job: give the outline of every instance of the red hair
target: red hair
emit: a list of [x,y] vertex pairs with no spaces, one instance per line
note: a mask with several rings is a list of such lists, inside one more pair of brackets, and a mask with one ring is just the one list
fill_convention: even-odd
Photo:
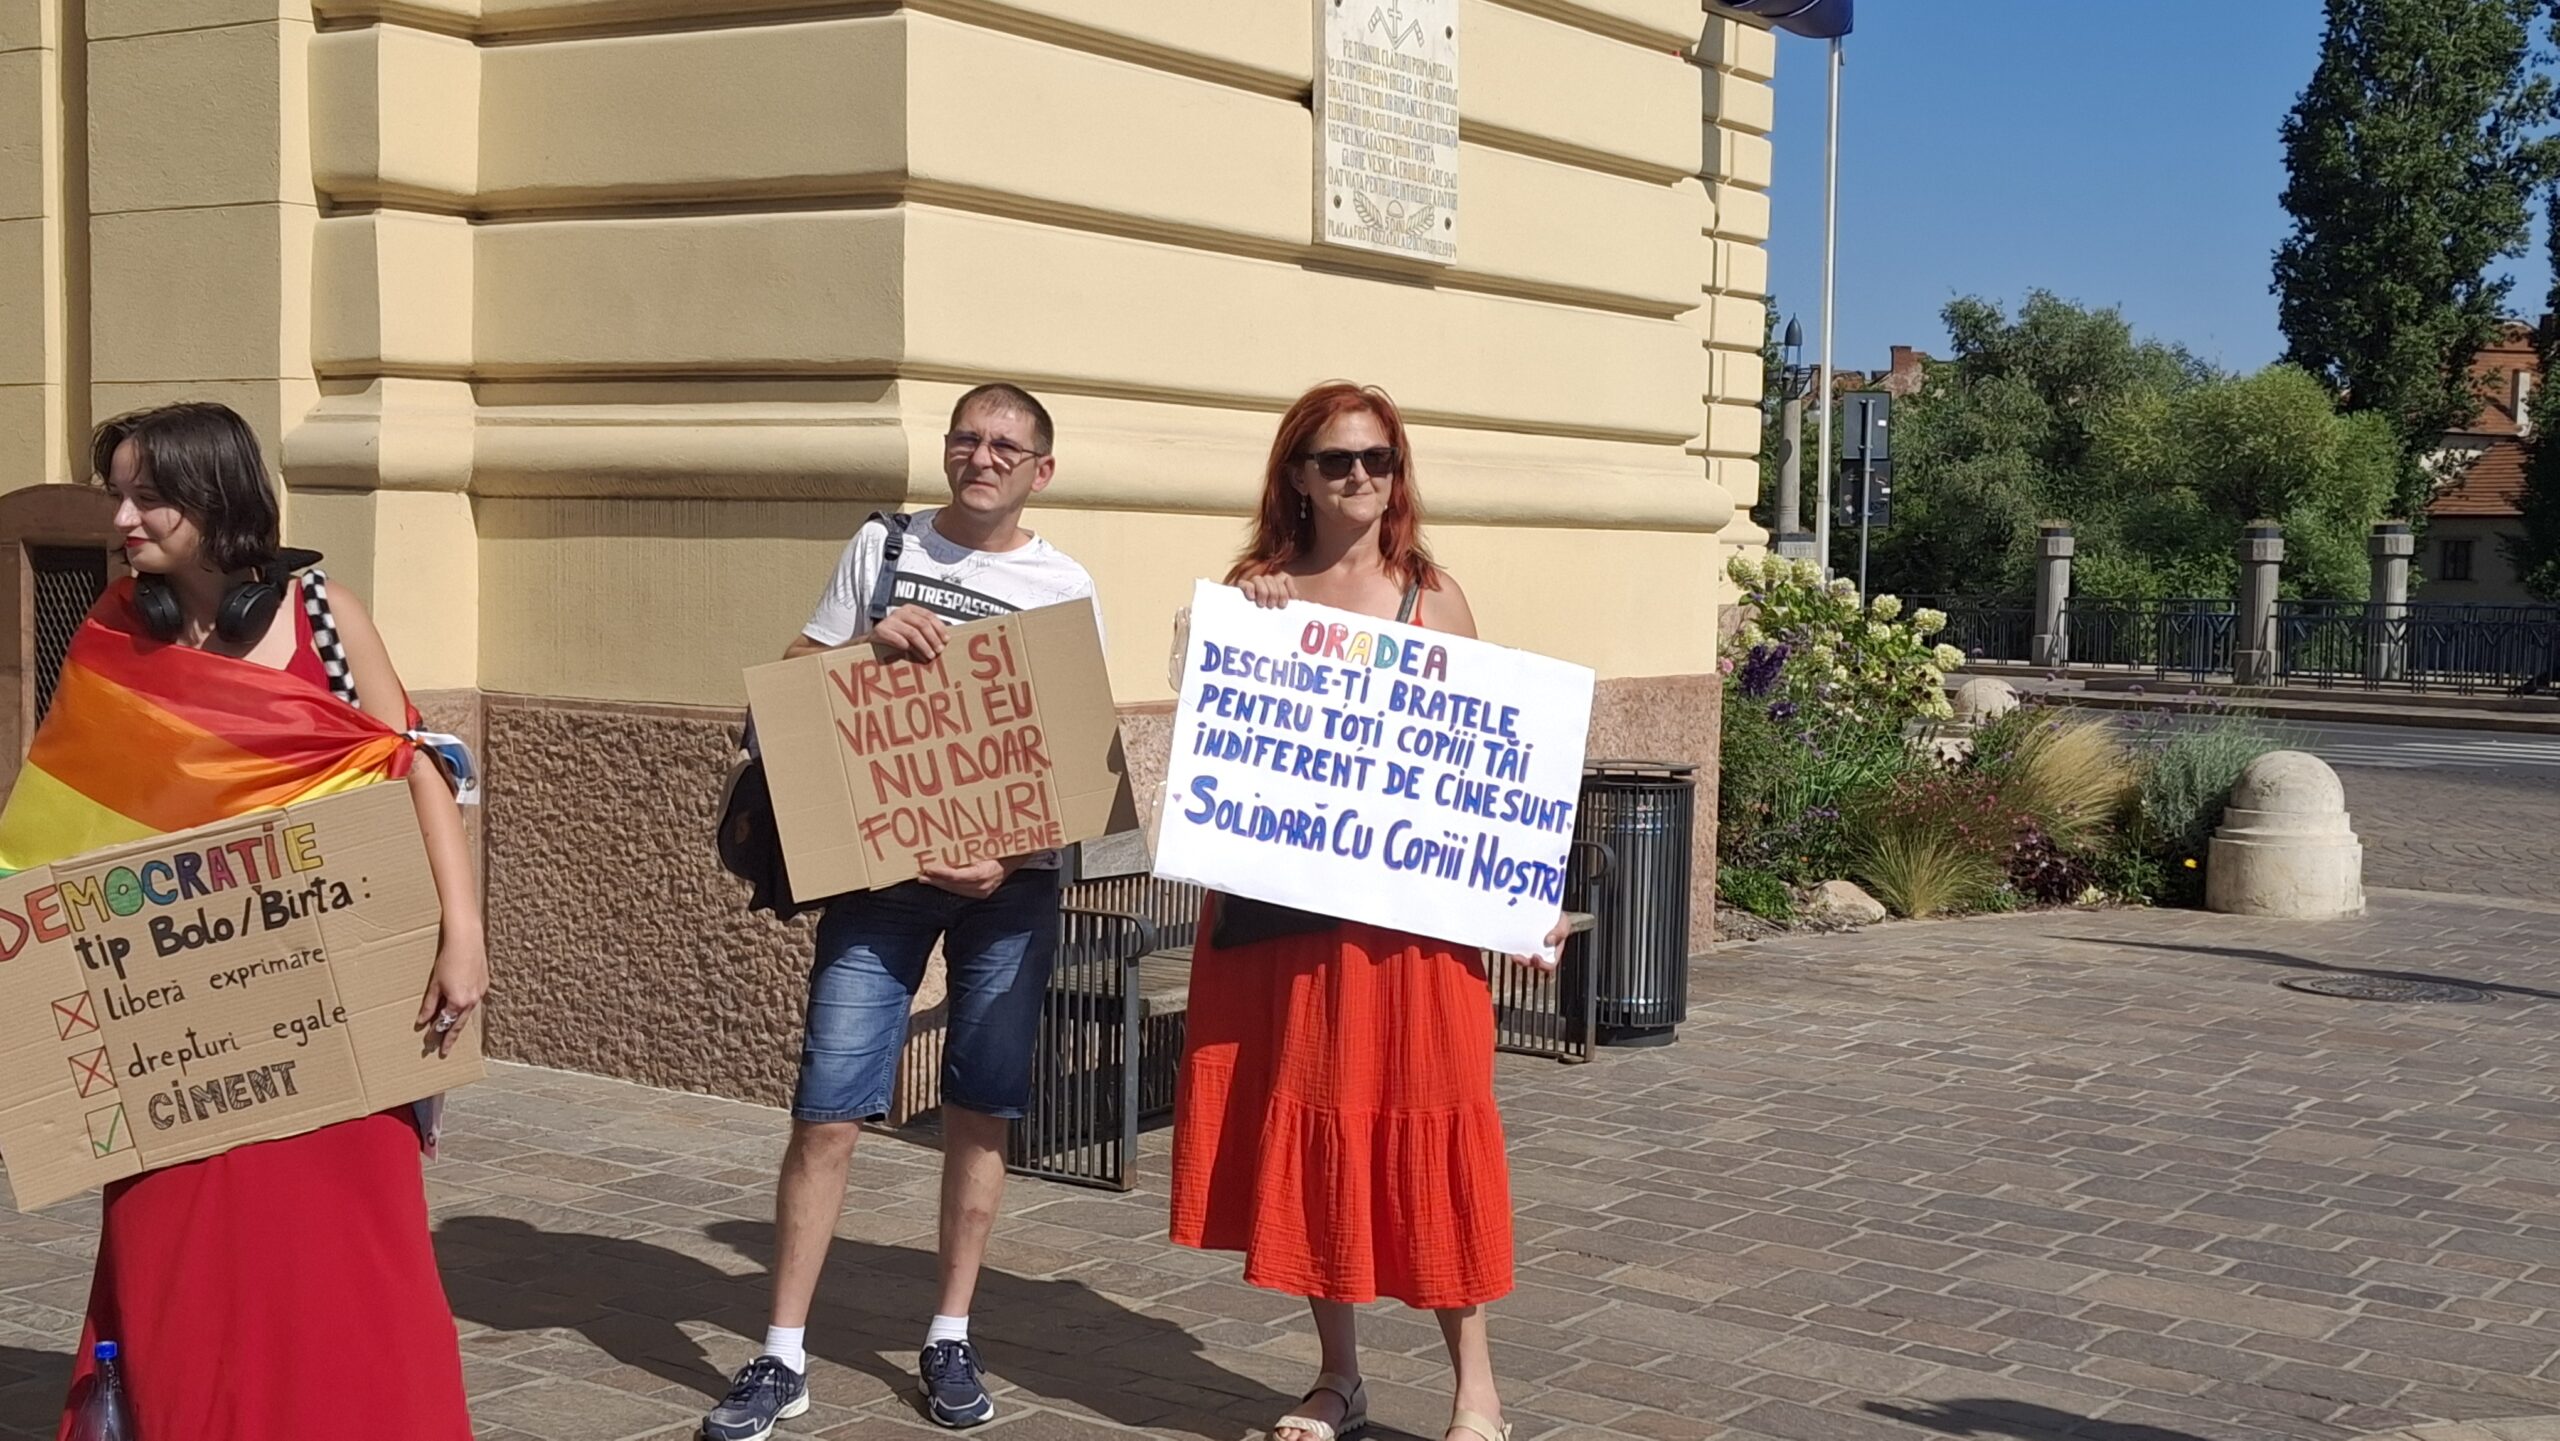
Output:
[[1391,484],[1377,534],[1385,568],[1412,586],[1438,589],[1438,570],[1422,538],[1422,506],[1415,480],[1415,462],[1401,414],[1382,388],[1331,381],[1307,391],[1285,413],[1267,460],[1263,488],[1249,544],[1228,573],[1226,584],[1281,571],[1313,549],[1314,527],[1311,512],[1289,479],[1291,470],[1304,459],[1317,434],[1337,416],[1364,409],[1377,419],[1400,458],[1399,472]]

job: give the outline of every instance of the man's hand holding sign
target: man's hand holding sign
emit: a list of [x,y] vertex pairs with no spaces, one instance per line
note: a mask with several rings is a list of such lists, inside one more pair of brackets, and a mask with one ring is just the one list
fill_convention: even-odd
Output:
[[776,819],[795,890],[812,897],[876,889],[912,878],[966,899],[987,898],[1024,865],[1062,846],[1126,827],[1132,818],[1090,604],[1075,601],[950,628],[924,613],[921,628],[900,625],[905,610],[890,611],[864,645],[810,650],[746,673],[758,734],[773,781]]

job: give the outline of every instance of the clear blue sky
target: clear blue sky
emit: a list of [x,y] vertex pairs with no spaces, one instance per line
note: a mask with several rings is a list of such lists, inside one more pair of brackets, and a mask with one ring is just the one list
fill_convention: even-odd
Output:
[[[1940,309],[1955,295],[1980,294],[2012,306],[2032,287],[2121,310],[2139,334],[2177,342],[2230,369],[2254,369],[2281,355],[2270,281],[2271,253],[2286,233],[2279,125],[2317,63],[2321,0],[1863,0],[1847,50],[1842,106],[1837,354],[1841,369],[1878,369],[1897,341],[1944,354]],[[1816,359],[1821,268],[1825,44],[1780,35],[1771,279],[1781,326],[1791,313],[1804,322],[1807,363]],[[2517,264],[2511,310],[2538,309],[2548,274],[2537,246]]]

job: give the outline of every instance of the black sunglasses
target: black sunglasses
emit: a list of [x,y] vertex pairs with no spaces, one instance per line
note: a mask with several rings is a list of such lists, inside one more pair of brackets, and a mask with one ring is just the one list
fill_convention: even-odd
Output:
[[1347,479],[1356,461],[1370,478],[1391,478],[1400,472],[1401,454],[1395,447],[1381,446],[1358,451],[1338,449],[1321,450],[1306,454],[1301,458],[1316,465],[1325,478],[1334,480]]

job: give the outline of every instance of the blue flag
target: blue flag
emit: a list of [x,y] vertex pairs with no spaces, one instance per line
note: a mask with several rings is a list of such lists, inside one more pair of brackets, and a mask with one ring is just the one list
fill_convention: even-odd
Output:
[[1853,29],[1854,0],[1722,0],[1729,8],[1752,15],[1791,33],[1817,39],[1835,39],[1848,35]]

